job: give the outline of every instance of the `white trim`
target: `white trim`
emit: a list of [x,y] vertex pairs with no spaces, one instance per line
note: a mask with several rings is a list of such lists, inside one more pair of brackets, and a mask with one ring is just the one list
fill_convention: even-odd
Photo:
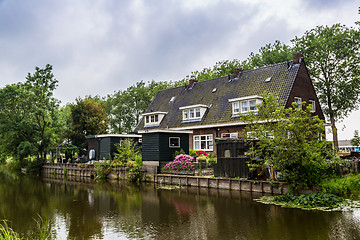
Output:
[[316,112],[316,104],[315,100],[311,100],[310,98],[309,103],[309,105],[313,106],[312,107],[311,111],[309,112],[314,113]]
[[[211,128],[218,127],[235,126],[248,125],[248,123],[242,122],[234,122],[232,123],[215,124],[207,125],[194,126],[184,127],[174,128],[170,128],[168,129],[175,130],[183,130],[198,129]],[[274,122],[278,120],[261,120],[263,121],[258,121],[257,123]]]
[[[210,151],[214,151],[214,138],[213,134],[204,134],[200,135],[193,135],[193,149],[196,150]],[[196,137],[200,138],[198,139],[200,140],[196,140],[197,141],[199,142],[200,148],[196,148],[195,145],[196,147],[195,140]],[[205,144],[207,148],[203,149],[201,147],[201,142],[204,141],[205,141]],[[212,149],[209,149],[208,141],[209,142],[211,141],[211,145]],[[208,140],[207,137],[210,136],[211,136],[211,140]],[[201,137],[205,137],[205,140],[201,140]]]
[[147,113],[142,114],[142,116],[146,116],[158,114],[163,114],[165,115],[169,112],[164,112],[158,111],[157,112],[153,112]]
[[186,106],[180,107],[178,108],[181,110],[193,108],[208,108],[208,106],[203,104],[197,104],[195,105]]
[[183,130],[171,129],[167,130],[163,129],[151,129],[147,130],[141,130],[137,132],[141,134],[152,133],[182,133],[191,134],[194,132],[191,130],[187,130],[189,131]]
[[[181,140],[180,137],[169,137],[169,148],[180,148],[181,144],[180,143]],[[171,142],[170,139],[178,139],[178,146],[171,146],[170,143]]]
[[242,97],[238,98],[228,99],[229,102],[241,101],[246,100],[259,99],[263,99],[263,97],[258,95],[253,95],[251,96]]

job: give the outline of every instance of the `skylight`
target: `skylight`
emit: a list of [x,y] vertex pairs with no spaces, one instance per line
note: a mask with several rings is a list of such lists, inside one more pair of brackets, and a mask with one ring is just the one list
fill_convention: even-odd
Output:
[[170,103],[174,102],[176,97],[174,96],[170,99],[169,103]]
[[271,81],[271,77],[267,77],[269,78],[266,78],[265,82],[270,82]]
[[212,93],[215,93],[217,90],[217,88],[214,88],[212,91]]

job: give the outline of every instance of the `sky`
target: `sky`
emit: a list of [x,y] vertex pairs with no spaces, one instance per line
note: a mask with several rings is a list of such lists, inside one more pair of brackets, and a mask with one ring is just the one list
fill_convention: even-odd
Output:
[[[194,71],[213,66],[217,61],[238,59],[245,60],[251,52],[257,52],[261,47],[279,40],[286,44],[290,44],[290,40],[319,25],[331,25],[339,23],[349,26],[355,26],[354,22],[359,20],[358,8],[360,4],[358,0],[275,0],[269,1],[251,0],[77,0],[0,0],[0,89],[6,85],[24,81],[27,73],[34,73],[36,67],[44,68],[47,63],[53,65],[53,72],[59,84],[53,95],[64,104],[75,101],[78,97],[82,98],[88,95],[96,95],[105,96],[119,90],[123,90],[139,81],[149,81],[180,80]],[[360,111],[355,111],[342,122],[338,123],[339,139],[351,139],[355,129],[360,129]]]

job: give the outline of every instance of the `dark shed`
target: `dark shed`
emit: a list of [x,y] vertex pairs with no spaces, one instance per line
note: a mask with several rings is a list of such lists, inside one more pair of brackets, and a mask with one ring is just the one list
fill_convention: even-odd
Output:
[[183,131],[161,130],[149,130],[145,131],[141,131],[142,137],[142,154],[143,166],[153,168],[152,171],[157,171],[164,165],[169,162],[173,160],[173,156],[176,151],[184,150],[187,154],[189,151],[189,135],[193,131]]
[[95,159],[93,160],[100,160],[107,159],[107,160],[114,157],[114,153],[116,152],[116,148],[115,144],[119,144],[121,140],[130,139],[132,139],[134,142],[141,143],[141,135],[129,134],[103,134],[101,135],[95,135],[87,136],[88,142],[88,159],[89,157],[89,153],[91,149],[95,150]]

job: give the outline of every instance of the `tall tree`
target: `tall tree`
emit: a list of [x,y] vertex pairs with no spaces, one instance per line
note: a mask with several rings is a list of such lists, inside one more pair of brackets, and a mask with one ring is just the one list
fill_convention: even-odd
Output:
[[3,156],[10,156],[17,160],[21,161],[29,155],[36,155],[38,150],[36,125],[32,120],[32,113],[29,107],[29,97],[27,91],[22,83],[16,83],[18,84],[8,85],[1,89],[0,90],[0,150]]
[[36,124],[39,135],[39,155],[46,159],[46,153],[48,148],[51,144],[52,137],[52,133],[51,129],[53,126],[53,120],[55,111],[58,107],[58,101],[53,96],[53,92],[56,88],[59,81],[54,78],[52,71],[53,65],[47,64],[44,69],[37,67],[34,69],[36,70],[34,74],[28,73],[24,86],[28,92],[29,99],[28,100],[34,122]]
[[360,42],[360,35],[359,29],[349,28],[340,24],[336,24],[331,26],[319,26],[305,33],[302,37],[296,37],[292,41],[295,46],[301,53],[305,55],[306,62],[318,96],[323,109],[324,113],[330,121],[332,130],[334,147],[338,151],[338,136],[337,132],[336,121],[340,120],[347,116],[353,110],[358,108],[360,92],[360,58],[359,54]]
[[108,119],[107,114],[105,110],[105,103],[101,100],[97,98],[92,98],[90,96],[84,99],[76,99],[76,103],[70,105],[71,111],[72,127],[72,131],[70,134],[71,143],[79,148],[80,154],[86,154],[87,145],[86,136],[91,135],[102,134],[107,132],[108,124]]

